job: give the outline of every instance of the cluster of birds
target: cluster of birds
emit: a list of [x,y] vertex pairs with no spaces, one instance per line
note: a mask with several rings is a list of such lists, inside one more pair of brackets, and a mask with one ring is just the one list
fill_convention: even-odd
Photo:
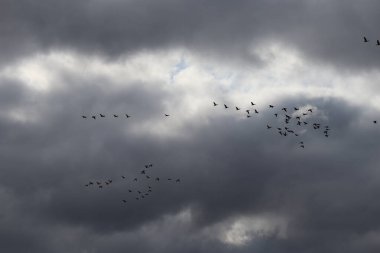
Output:
[[[273,114],[275,118],[279,119],[283,118],[285,125],[274,127],[268,123],[266,126],[267,129],[276,129],[280,135],[285,137],[290,135],[299,136],[299,132],[296,130],[291,128],[291,121],[295,119],[295,124],[298,128],[302,126],[310,125],[314,130],[323,129],[323,133],[325,137],[329,137],[330,126],[326,125],[323,128],[319,122],[310,123],[306,121],[306,117],[310,117],[313,112],[313,108],[307,108],[303,110],[298,107],[293,107],[293,110],[286,107],[282,107]],[[246,114],[246,118],[251,118],[255,114],[259,114],[258,108],[255,108],[256,104],[254,102],[250,102],[250,108],[244,109]],[[243,109],[237,106],[232,107],[236,111],[240,111]],[[276,106],[270,104],[267,108],[275,110]],[[301,148],[305,148],[304,141],[299,142]],[[228,109],[231,107],[223,103],[224,109]],[[213,107],[220,105],[213,100]]]
[[[363,37],[363,41],[366,43],[370,42],[369,41],[364,35]],[[380,46],[380,42],[378,38],[376,41],[376,45],[379,46]]]
[[[157,183],[162,181],[166,179],[166,181],[171,182],[180,183],[182,179],[178,178],[161,178],[157,176],[153,177],[150,173],[150,169],[154,165],[152,163],[144,165],[144,169],[141,170],[138,177],[131,178],[130,180],[134,185],[128,189],[128,193],[133,196],[136,201],[140,200],[145,199],[152,194],[153,190],[153,186],[144,184],[144,187],[137,184],[142,181],[153,183],[153,182]],[[100,180],[90,181],[83,186],[87,187],[92,187],[102,189],[109,186],[113,183],[113,179],[108,179],[104,180]],[[121,174],[121,180],[128,182],[128,178]],[[129,201],[125,198],[120,201],[125,204]],[[136,191],[136,187],[141,186]]]
[[[105,114],[99,113],[99,115],[97,114],[89,116],[87,115],[81,115],[82,118],[85,119],[91,118],[95,120],[100,117],[101,118],[105,118],[106,116]],[[119,118],[119,114],[112,114],[111,117],[115,118]],[[129,118],[132,116],[128,114],[125,114],[121,117]],[[171,115],[167,114],[164,114],[165,117],[169,117]]]

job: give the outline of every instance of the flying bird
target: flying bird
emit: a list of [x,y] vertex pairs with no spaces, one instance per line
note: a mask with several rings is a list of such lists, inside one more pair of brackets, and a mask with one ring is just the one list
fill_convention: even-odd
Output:
[[248,109],[246,111],[248,115],[250,112],[250,110]]
[[255,103],[251,102],[251,104],[252,106],[257,105]]
[[369,42],[369,41],[364,35],[363,38],[364,42]]
[[124,115],[128,118],[132,117],[130,115],[126,114]]
[[283,107],[285,108],[282,108],[283,111],[287,112],[287,108]]
[[114,114],[113,115],[115,118],[120,117],[118,115]]
[[171,115],[165,114],[164,113],[165,117],[169,117]]
[[269,105],[269,108],[274,108],[274,106],[273,105]]
[[255,108],[255,113],[258,114],[259,113]]
[[377,46],[380,46],[380,41],[378,39],[377,42]]
[[270,129],[272,127],[269,125],[267,125],[267,129]]
[[225,103],[224,105],[225,109],[228,109],[229,108]]
[[105,116],[105,115],[100,113],[100,117],[104,118]]
[[213,102],[213,105],[215,106],[219,105],[217,103]]
[[237,107],[236,108],[237,111],[241,109]]
[[88,117],[84,115],[80,116],[84,119],[86,119]]
[[96,116],[93,115],[92,118],[95,119],[96,119]]
[[376,119],[375,121],[373,121],[374,124],[378,124],[377,123]]

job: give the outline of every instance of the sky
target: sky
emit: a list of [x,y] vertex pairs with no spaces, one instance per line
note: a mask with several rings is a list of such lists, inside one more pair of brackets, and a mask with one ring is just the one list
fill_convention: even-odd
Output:
[[[0,252],[58,253],[69,252],[92,253],[114,252],[191,253],[254,252],[258,253],[315,252],[379,252],[380,246],[380,157],[380,122],[374,125],[373,120],[380,120],[380,46],[377,47],[380,1],[294,0],[151,0],[0,0],[0,233]],[[285,134],[284,126],[298,133],[280,136],[277,127]],[[285,113],[292,117],[289,124],[284,123]],[[295,117],[304,113],[299,127]],[[320,129],[313,129],[312,123],[320,123]],[[322,132],[328,127],[328,138]],[[370,40],[364,44],[363,35]]]

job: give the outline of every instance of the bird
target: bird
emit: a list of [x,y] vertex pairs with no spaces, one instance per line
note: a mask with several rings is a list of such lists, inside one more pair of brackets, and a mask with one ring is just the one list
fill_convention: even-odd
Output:
[[120,176],[124,179],[127,177],[124,176]]
[[84,115],[80,116],[84,119],[86,119],[88,117]]
[[100,117],[104,118],[105,116],[105,115],[100,113]]
[[269,108],[274,108],[274,106],[273,105],[269,105]]
[[248,118],[250,118],[252,116],[248,114],[247,117]]
[[380,46],[380,41],[378,39],[377,42],[377,46]]
[[155,180],[158,181],[161,179],[158,177],[157,176]]
[[252,106],[257,105],[255,103],[251,102],[251,104]]
[[246,111],[248,115],[250,112],[250,110],[248,109]]
[[128,118],[132,117],[130,115],[126,114],[124,115]]
[[93,115],[92,118],[95,119],[96,119],[96,116]]
[[213,102],[213,105],[215,106],[219,105],[217,103]]
[[225,103],[224,105],[225,109],[228,109],[229,108]]
[[258,114],[259,113],[255,108],[255,113]]
[[133,191],[129,189],[128,192],[131,193]]
[[277,116],[278,118],[278,114],[277,113],[274,114],[276,118]]
[[377,124],[377,121],[375,120],[372,122],[375,124]]
[[305,148],[305,146],[304,145],[300,145],[301,148]]
[[308,111],[312,113],[312,109],[308,109]]
[[241,109],[237,107],[236,108],[237,111]]
[[363,38],[364,42],[369,42],[369,41],[364,35]]
[[163,114],[166,116],[164,117],[169,117],[171,115],[167,114]]
[[295,108],[294,106],[294,110],[297,111],[300,109],[296,107]]
[[146,172],[147,171],[143,170],[142,169],[141,174],[146,174]]
[[287,112],[287,108],[283,107],[285,108],[282,108],[283,111]]
[[270,129],[272,127],[269,125],[267,125],[267,129]]
[[113,113],[114,118],[120,117],[118,115],[114,114]]

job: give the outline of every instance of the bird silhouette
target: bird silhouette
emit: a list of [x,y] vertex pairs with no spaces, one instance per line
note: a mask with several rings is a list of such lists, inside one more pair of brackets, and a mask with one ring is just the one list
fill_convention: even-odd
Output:
[[255,108],[255,113],[258,114],[259,113]]
[[364,42],[369,42],[369,41],[364,35],[363,38]]
[[229,108],[225,103],[224,105],[225,109],[228,109]]
[[105,116],[105,115],[100,113],[100,117],[104,118]]
[[283,107],[285,108],[282,108],[283,111],[287,112],[287,108]]
[[308,111],[312,113],[313,112],[312,109],[308,109]]
[[93,115],[92,118],[95,119],[96,119],[96,116]]
[[269,108],[274,108],[274,106],[273,105],[269,105]]
[[377,124],[377,121],[375,120],[372,122],[375,124]]
[[215,106],[219,105],[217,103],[213,102],[213,105]]
[[164,113],[165,117],[169,117],[171,115],[165,114]]
[[235,107],[237,111],[240,110],[240,109],[241,108]]
[[278,118],[278,114],[277,113],[274,114],[276,118],[277,116]]
[[294,110],[297,111],[300,109],[296,107],[295,108],[294,106]]
[[87,119],[87,116],[84,115],[80,116],[84,119]]
[[158,181],[161,179],[158,177],[157,176],[155,180]]
[[377,39],[377,44],[375,45],[380,46],[380,41],[378,40]]
[[114,114],[113,113],[114,118],[120,117],[118,115]]
[[126,114],[124,115],[128,118],[132,117],[130,115]]
[[269,125],[267,125],[267,129],[273,128]]
[[252,106],[257,105],[255,103],[251,102],[251,104]]
[[250,112],[250,110],[248,109],[246,111],[248,115]]

